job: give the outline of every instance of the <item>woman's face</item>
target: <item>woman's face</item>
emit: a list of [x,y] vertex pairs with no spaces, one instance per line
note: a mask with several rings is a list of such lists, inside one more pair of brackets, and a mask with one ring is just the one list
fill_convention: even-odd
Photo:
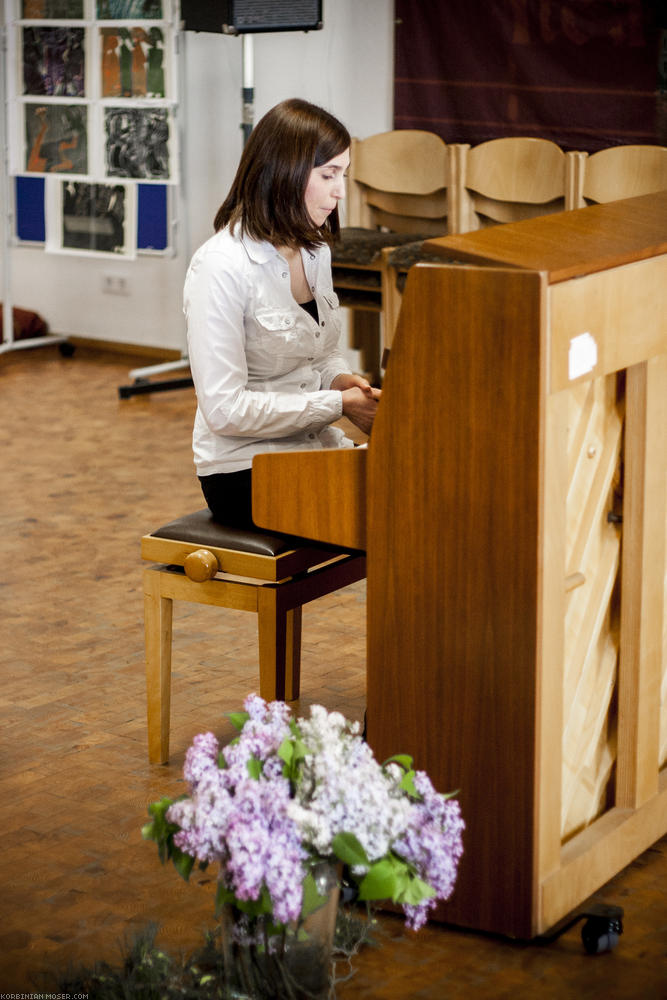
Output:
[[349,148],[333,158],[325,164],[312,169],[307,184],[304,198],[307,211],[315,226],[320,227],[335,208],[340,200],[345,197],[345,186],[344,179],[350,163]]

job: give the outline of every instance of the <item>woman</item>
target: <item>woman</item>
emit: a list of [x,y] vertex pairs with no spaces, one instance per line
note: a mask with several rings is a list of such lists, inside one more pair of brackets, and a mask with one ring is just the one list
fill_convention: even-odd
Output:
[[344,197],[344,177],[349,164],[350,137],[344,126],[324,110],[299,99],[283,101],[264,116],[251,133],[229,194],[215,217],[215,234],[195,253],[186,278],[184,297],[190,363],[198,400],[193,436],[195,464],[206,501],[217,521],[239,527],[251,527],[251,468],[253,456],[259,452],[353,446],[340,429],[330,426],[344,414],[366,433],[370,431],[380,395],[362,376],[353,374],[338,348],[340,328],[337,297],[333,291],[329,245],[339,230],[337,203]]

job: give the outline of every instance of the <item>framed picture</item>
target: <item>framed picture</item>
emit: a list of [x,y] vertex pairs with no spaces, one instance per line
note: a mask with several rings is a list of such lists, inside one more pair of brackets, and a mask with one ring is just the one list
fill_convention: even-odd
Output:
[[21,9],[21,19],[49,19],[68,20],[84,18],[84,0],[22,0]]
[[101,75],[101,98],[141,98],[160,99],[166,97],[165,71],[164,61],[165,53],[164,35],[160,26],[100,27]]
[[[149,184],[138,183],[136,207],[137,223],[137,252],[161,254],[169,251],[169,189],[167,185]],[[46,178],[20,176],[15,179],[16,229],[18,241],[44,244],[46,237],[45,210],[45,194]]]
[[28,173],[53,173],[87,175],[88,171],[88,109],[86,105],[53,103],[45,104],[25,102],[24,106],[25,134],[25,161],[22,169]]
[[100,20],[130,20],[163,19],[163,0],[96,0],[96,17]]
[[168,109],[163,107],[104,107],[105,176],[132,178],[147,180],[166,181],[171,179],[170,162],[170,137],[173,130]]
[[47,179],[46,203],[46,249],[52,252],[133,258],[136,252],[136,185],[124,183],[104,184],[57,179],[51,177]]
[[84,27],[62,26],[23,26],[22,34],[23,94],[30,96],[63,97],[85,97],[85,31]]

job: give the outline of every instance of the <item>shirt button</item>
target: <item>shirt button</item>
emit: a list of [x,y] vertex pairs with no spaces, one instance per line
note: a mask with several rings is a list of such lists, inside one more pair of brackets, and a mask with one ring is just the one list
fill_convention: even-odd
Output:
[[288,276],[288,272],[282,272],[282,278],[287,278]]
[[306,383],[302,382],[300,385],[301,390],[306,388]]
[[315,336],[319,338],[320,336],[320,331],[318,330],[315,334]]
[[314,440],[316,436],[314,433],[311,433],[308,435],[309,439]]
[[325,325],[325,321],[323,321],[325,320],[321,321],[321,326],[324,327]]
[[308,357],[307,360],[311,362],[314,360],[314,357]]

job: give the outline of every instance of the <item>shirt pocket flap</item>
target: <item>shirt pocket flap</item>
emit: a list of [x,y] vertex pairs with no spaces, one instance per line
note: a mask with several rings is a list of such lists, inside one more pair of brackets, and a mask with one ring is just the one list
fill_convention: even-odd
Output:
[[274,333],[291,331],[294,329],[296,320],[293,312],[286,310],[280,310],[264,308],[256,311],[255,318],[259,326],[265,331]]

